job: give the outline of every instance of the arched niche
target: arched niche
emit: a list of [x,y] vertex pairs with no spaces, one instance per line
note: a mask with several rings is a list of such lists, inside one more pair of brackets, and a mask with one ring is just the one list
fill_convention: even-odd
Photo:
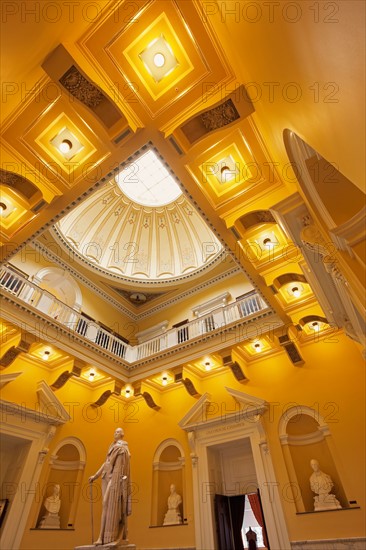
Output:
[[86,452],[83,444],[77,437],[68,437],[59,442],[50,458],[47,481],[43,488],[42,493],[43,500],[37,516],[36,526],[40,528],[42,519],[46,513],[44,502],[47,497],[51,496],[55,485],[60,485],[60,493],[61,505],[59,513],[61,529],[70,529],[74,528],[76,512],[81,490],[83,473],[86,461]]
[[177,440],[170,438],[163,441],[158,447],[155,453],[153,461],[153,489],[152,496],[151,525],[156,526],[162,526],[164,522],[164,518],[168,508],[167,503],[170,492],[170,485],[175,485],[176,491],[182,498],[182,502],[180,509],[182,520],[184,519],[185,493],[186,495],[185,482],[185,459],[183,447]]
[[310,489],[310,476],[314,473],[309,462],[315,458],[319,463],[321,470],[330,476],[334,484],[331,493],[335,494],[343,509],[349,507],[340,470],[337,464],[334,446],[332,442],[330,430],[322,417],[314,409],[304,406],[296,406],[289,409],[282,415],[279,425],[279,434],[287,470],[293,493],[293,500],[296,506],[297,512],[314,512],[314,498],[316,494]]
[[68,272],[59,268],[48,267],[42,269],[35,274],[33,278],[33,282],[54,296],[63,303],[77,311],[81,311],[82,301],[82,293],[77,283]]
[[287,153],[292,163],[301,188],[310,203],[314,207],[328,230],[332,230],[355,218],[365,202],[365,194],[338,170],[336,163],[326,160],[315,150],[294,132],[287,129],[284,132],[284,141]]

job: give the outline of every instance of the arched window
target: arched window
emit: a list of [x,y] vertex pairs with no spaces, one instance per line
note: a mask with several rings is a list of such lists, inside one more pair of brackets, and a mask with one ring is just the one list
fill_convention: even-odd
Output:
[[43,500],[37,518],[37,527],[42,528],[47,528],[47,522],[44,521],[46,511],[45,506],[45,499],[53,494],[55,486],[59,485],[59,496],[61,503],[58,513],[59,517],[59,528],[64,529],[71,529],[74,527],[75,519],[81,488],[81,483],[86,461],[86,453],[84,445],[78,438],[72,437],[68,437],[59,442],[52,455],[49,464],[49,470],[46,483],[43,489]]

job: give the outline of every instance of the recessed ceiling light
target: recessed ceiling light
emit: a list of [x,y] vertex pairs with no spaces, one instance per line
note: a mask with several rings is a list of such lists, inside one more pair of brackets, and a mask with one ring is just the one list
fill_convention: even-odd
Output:
[[82,144],[72,132],[65,126],[50,142],[57,150],[66,160],[70,160],[85,147]]
[[131,386],[127,385],[125,388],[124,393],[126,398],[128,398],[132,396],[132,390]]
[[48,350],[44,350],[42,358],[47,361],[49,359],[51,352]]
[[271,239],[267,237],[263,241],[263,245],[268,248],[273,248],[274,244],[271,240]]
[[165,56],[161,53],[159,52],[154,55],[153,61],[155,65],[155,66],[159,68],[164,66],[165,62]]
[[59,145],[59,150],[64,154],[69,152],[72,148],[72,142],[69,140],[68,139],[64,139]]
[[90,369],[88,377],[89,379],[89,381],[93,381],[95,378],[96,373],[94,369]]
[[156,82],[158,83],[175,69],[179,64],[170,45],[165,39],[163,35],[152,41],[139,55],[139,57],[143,63],[146,69]]
[[165,386],[168,384],[168,376],[165,372],[162,376],[162,385]]
[[292,293],[296,298],[300,297],[301,293],[300,289],[296,286],[291,289]]
[[205,362],[205,369],[206,371],[210,371],[211,370],[211,366],[210,362]]
[[6,209],[7,211],[7,205],[5,203],[1,202],[0,203],[0,215],[2,215],[5,211]]
[[256,352],[259,353],[262,349],[262,345],[258,342],[256,342],[253,346]]
[[314,331],[318,332],[320,330],[320,326],[318,322],[316,321],[311,323],[311,327]]

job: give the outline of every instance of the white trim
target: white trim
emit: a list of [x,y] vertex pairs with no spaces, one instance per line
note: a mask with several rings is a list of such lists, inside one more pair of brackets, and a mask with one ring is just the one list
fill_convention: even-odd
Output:
[[240,404],[249,409],[246,412],[247,415],[262,415],[268,407],[268,403],[264,400],[248,394],[225,386],[225,390]]
[[167,328],[169,324],[169,321],[164,321],[157,324],[135,334],[135,335],[138,340],[138,344],[144,343],[145,342],[156,337],[160,336],[165,333]]
[[59,417],[62,422],[70,421],[70,416],[67,412],[60,400],[56,397],[55,393],[51,390],[50,386],[43,380],[40,380],[37,385],[37,389],[36,392],[38,397],[39,403],[43,411],[51,411],[53,416]]
[[174,446],[179,450],[181,458],[182,457],[184,457],[184,450],[180,442],[173,438],[168,438],[159,444],[159,445],[156,450],[154,455],[153,462],[156,463],[160,461],[160,458],[162,453],[166,448],[170,446]]
[[56,456],[52,456],[50,462],[50,463],[52,470],[83,470],[85,467],[85,462],[75,460],[77,461],[58,460]]
[[211,399],[211,395],[206,391],[199,399],[180,421],[179,420],[178,424],[182,429],[186,429],[186,427],[193,419],[197,417],[197,413],[200,412],[200,421],[202,424],[204,417],[204,412],[206,412],[207,406]]
[[319,427],[318,429],[321,430],[324,435],[329,435],[329,429],[322,416],[316,411],[310,407],[303,405],[297,405],[290,408],[281,416],[279,423],[279,436],[281,441],[288,437],[287,430],[287,425],[290,420],[295,416],[303,414],[311,417],[318,423]]
[[200,317],[209,313],[213,310],[227,305],[230,297],[231,296],[229,292],[226,292],[214,298],[196,306],[191,310],[196,317]]
[[76,447],[79,453],[80,460],[81,464],[86,462],[86,450],[81,440],[75,437],[71,436],[65,438],[58,442],[51,458],[57,458],[57,452],[65,445],[70,444]]
[[21,470],[17,486],[17,491],[12,500],[5,524],[2,529],[0,547],[9,550],[18,550],[23,535],[33,501],[45,457],[48,452],[48,446],[55,434],[57,425],[63,424],[65,420],[42,413],[8,401],[0,400],[0,407],[2,414],[2,432],[29,444],[29,448],[24,461],[21,465]]
[[290,435],[280,436],[281,444],[286,444],[296,446],[300,446],[307,445],[320,442],[324,440],[324,435],[323,430],[319,430],[314,432],[306,434],[300,435]]
[[24,373],[22,372],[14,372],[16,373],[12,373],[0,374],[0,388],[13,381],[19,376]]
[[[33,277],[33,282],[39,286],[44,280],[46,276],[55,274],[64,279],[70,284],[73,289],[75,293],[75,302],[71,305],[65,304],[72,308],[79,312],[81,311],[82,301],[82,294],[80,288],[77,283],[70,274],[70,272],[66,269],[63,270],[59,268],[53,267],[46,267],[38,271]],[[52,281],[44,281],[50,284],[52,287]]]
[[[194,420],[196,416],[198,405],[202,406],[207,403],[209,397],[206,393],[192,408],[178,424],[186,431],[191,449],[193,484],[194,510],[196,543],[197,550],[215,549],[212,500],[204,490],[209,484],[208,451],[210,446],[242,440],[246,437],[250,439],[257,479],[260,487],[264,488],[271,487],[271,495],[267,494],[266,488],[262,492],[262,503],[266,520],[267,530],[271,547],[286,550],[290,550],[290,544],[278,489],[274,482],[276,478],[266,439],[266,434],[259,415],[253,423],[253,415],[245,414],[240,417],[235,413],[230,414],[205,421],[189,423],[189,419]],[[244,395],[247,399],[252,396]]]

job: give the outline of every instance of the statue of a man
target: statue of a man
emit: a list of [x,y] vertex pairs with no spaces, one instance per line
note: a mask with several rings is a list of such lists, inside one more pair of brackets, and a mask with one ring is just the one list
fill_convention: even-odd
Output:
[[131,514],[130,475],[130,454],[127,442],[123,440],[124,432],[122,428],[116,428],[114,435],[114,441],[110,446],[107,453],[106,460],[95,474],[88,479],[90,483],[101,476],[102,480],[102,487],[103,503],[100,533],[95,545],[99,545],[118,542],[127,540],[127,516]]
[[168,498],[168,510],[165,516],[163,525],[170,525],[181,524],[182,522],[181,513],[180,515],[179,507],[182,502],[181,496],[176,492],[176,488],[174,484],[170,484],[170,494]]
[[334,484],[330,476],[320,470],[319,462],[315,459],[311,459],[310,464],[313,472],[310,478],[310,486],[312,491],[318,495],[314,497],[314,510],[316,511],[320,510],[341,508],[341,505],[334,495],[330,493],[334,485]]

